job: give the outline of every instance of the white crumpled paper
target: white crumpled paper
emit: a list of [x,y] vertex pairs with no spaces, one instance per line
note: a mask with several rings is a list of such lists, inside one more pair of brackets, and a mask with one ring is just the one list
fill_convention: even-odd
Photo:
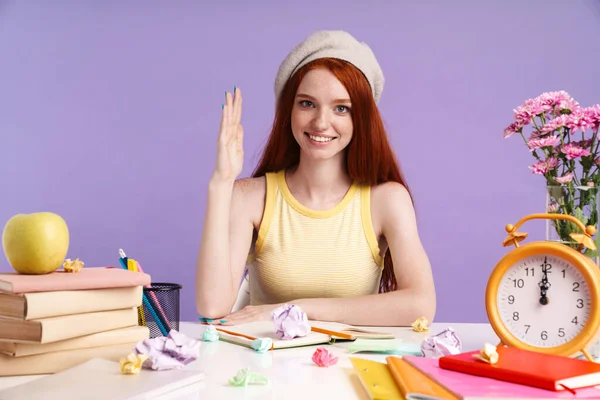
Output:
[[462,344],[460,339],[452,328],[450,327],[437,334],[424,339],[421,346],[422,357],[437,358],[447,355],[458,354],[462,352]]
[[143,368],[155,370],[160,370],[179,369],[199,358],[201,342],[188,337],[181,333],[172,329],[167,337],[158,337],[150,339],[146,339],[137,343],[134,350],[136,354],[144,354],[149,357],[143,362]]

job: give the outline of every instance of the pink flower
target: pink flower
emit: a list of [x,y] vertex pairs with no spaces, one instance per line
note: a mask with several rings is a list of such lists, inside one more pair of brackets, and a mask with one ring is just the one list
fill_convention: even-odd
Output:
[[508,127],[504,129],[504,138],[507,138],[511,136],[515,133],[520,131],[523,127],[523,124],[522,124],[518,122],[512,122]]
[[547,134],[555,131],[567,125],[569,115],[560,115],[546,123],[541,129],[541,134]]
[[559,205],[558,203],[553,201],[552,203],[548,205],[547,210],[548,213],[551,213],[557,211],[559,209]]
[[531,137],[527,144],[531,151],[535,150],[542,147],[549,147],[554,146],[561,142],[558,136],[541,137],[535,136]]
[[564,184],[572,181],[573,177],[573,173],[569,173],[557,178],[556,176],[555,180],[559,183]]
[[328,367],[334,365],[338,362],[338,358],[336,357],[326,349],[322,347],[317,348],[312,357],[313,362],[320,367]]
[[596,105],[587,108],[582,111],[586,116],[586,118],[591,125],[593,129],[598,129],[600,125],[600,105]]
[[556,168],[558,165],[558,161],[555,157],[551,157],[545,160],[541,160],[538,162],[530,166],[529,168],[532,169],[532,173],[537,174],[544,174],[548,173],[551,169]]
[[589,113],[581,111],[571,114],[567,115],[565,126],[571,130],[571,133],[575,133],[577,131],[585,132],[588,129],[592,128],[593,122],[589,116]]
[[570,160],[579,157],[584,156],[588,156],[590,155],[590,151],[588,148],[584,148],[579,145],[575,143],[571,143],[569,144],[565,144],[561,149],[564,154],[566,154],[566,158]]
[[556,91],[552,92],[546,92],[539,96],[541,104],[548,105],[551,107],[555,107],[559,111],[569,110],[569,111],[573,112],[580,109],[578,102],[573,99],[566,91]]
[[524,102],[524,104],[518,107],[514,111],[514,118],[517,123],[523,126],[530,124],[535,116],[542,113],[546,112],[547,110],[541,106],[538,99],[529,99]]

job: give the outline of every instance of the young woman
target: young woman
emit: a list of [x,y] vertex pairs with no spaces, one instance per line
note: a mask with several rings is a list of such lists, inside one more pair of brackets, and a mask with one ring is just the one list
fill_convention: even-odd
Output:
[[[433,321],[436,307],[435,291],[429,261],[419,238],[412,198],[393,154],[376,104],[383,88],[383,75],[371,50],[344,31],[318,31],[294,48],[281,65],[275,82],[276,112],[273,127],[261,160],[251,178],[238,179],[243,164],[242,93],[239,88],[226,95],[219,134],[216,165],[208,186],[207,209],[197,265],[196,288],[197,309],[200,315],[225,325],[244,323],[260,319],[269,319],[271,311],[286,303],[299,305],[310,319],[376,326],[407,326],[422,316]],[[235,312],[231,312],[247,264],[251,305]]]

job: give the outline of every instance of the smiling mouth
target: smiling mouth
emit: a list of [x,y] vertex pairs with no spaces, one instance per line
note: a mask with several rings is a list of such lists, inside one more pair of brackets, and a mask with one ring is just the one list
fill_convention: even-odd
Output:
[[306,132],[305,131],[305,135],[307,135],[310,139],[311,140],[316,142],[323,143],[329,142],[335,139],[334,137],[325,137],[312,135]]

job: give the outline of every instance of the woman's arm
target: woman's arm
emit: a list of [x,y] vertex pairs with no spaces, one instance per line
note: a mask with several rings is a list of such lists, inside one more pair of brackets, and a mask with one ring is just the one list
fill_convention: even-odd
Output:
[[248,180],[241,180],[231,183],[212,178],[209,184],[206,210],[202,237],[198,257],[196,272],[196,300],[198,313],[207,318],[217,318],[230,312],[237,296],[252,238],[254,228],[248,213]]
[[[307,317],[312,320],[333,321],[355,325],[374,326],[410,326],[417,318],[424,317],[431,322],[435,316],[436,306],[436,296],[430,264],[419,237],[414,209],[408,191],[399,184],[391,182],[379,186],[372,191],[372,219],[386,239],[394,262],[394,270],[399,289],[393,292],[350,298],[328,298],[298,299],[289,303],[298,305],[307,313]],[[248,322],[252,320],[269,318],[270,311],[282,304],[251,306],[225,317],[226,325]]]
[[[222,110],[222,116],[217,146],[217,157],[215,169],[209,183],[204,224],[196,268],[196,302],[197,310],[203,317],[214,318],[229,313],[235,301],[253,234],[253,210],[258,210],[261,197],[256,197],[256,193],[261,194],[260,178],[235,180],[242,170],[243,160],[243,128],[241,124],[242,102],[241,92],[238,88],[233,97],[230,93],[226,93],[226,100]],[[252,207],[252,198],[254,203],[258,207]]]

